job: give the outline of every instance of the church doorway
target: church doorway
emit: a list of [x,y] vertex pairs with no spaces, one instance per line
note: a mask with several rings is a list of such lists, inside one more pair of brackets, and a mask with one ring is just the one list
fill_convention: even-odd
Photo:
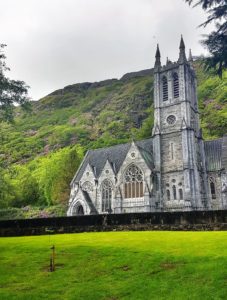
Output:
[[76,211],[76,215],[84,215],[84,210],[82,205],[81,204],[77,206]]
[[76,215],[84,215],[84,209],[81,203],[79,202],[77,202],[75,206],[73,208],[73,213],[74,217]]

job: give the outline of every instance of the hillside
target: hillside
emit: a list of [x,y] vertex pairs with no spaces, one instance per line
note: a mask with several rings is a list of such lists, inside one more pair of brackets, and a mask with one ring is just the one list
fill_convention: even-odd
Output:
[[[66,202],[69,190],[68,185],[85,151],[89,148],[96,148],[126,142],[132,139],[140,139],[150,137],[153,123],[153,84],[152,69],[144,71],[126,74],[120,80],[112,79],[94,83],[88,83],[74,84],[58,90],[36,102],[32,102],[32,112],[26,115],[17,108],[15,121],[13,125],[1,124],[1,140],[0,159],[7,168],[3,177],[3,188],[0,197],[0,207],[15,206],[21,206],[29,204],[36,205],[43,205]],[[211,74],[205,74],[198,61],[195,65],[198,82],[198,93],[201,116],[201,124],[205,139],[211,139],[219,137],[227,132],[227,72],[225,72],[222,80]],[[65,176],[63,183],[61,176],[63,168]],[[23,195],[28,194],[25,200]],[[51,176],[47,175],[51,171]],[[56,175],[58,179],[56,184]]]

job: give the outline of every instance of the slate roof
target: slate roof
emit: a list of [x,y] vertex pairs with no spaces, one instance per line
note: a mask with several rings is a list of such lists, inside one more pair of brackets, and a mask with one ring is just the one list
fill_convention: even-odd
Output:
[[[88,164],[92,167],[92,168],[97,179],[105,166],[107,159],[111,164],[115,173],[117,174],[130,148],[132,143],[127,143],[125,144],[121,144],[113,146],[106,148],[102,148],[94,150],[89,150],[86,155],[79,169],[72,182],[79,182]],[[153,164],[152,143],[152,138],[144,140],[135,142],[141,154],[150,168],[152,168]]]
[[[113,146],[106,148],[102,148],[94,150],[89,150],[86,155],[72,182],[79,182],[88,164],[89,163],[91,167],[97,179],[99,177],[108,159],[113,169],[116,174],[118,173],[125,158],[131,146],[131,143],[126,143]],[[218,171],[224,168],[227,168],[227,136],[223,136],[225,137],[216,140],[208,141],[204,142],[205,155],[206,159],[207,171]],[[142,156],[151,170],[154,166],[153,157],[152,142],[152,138],[144,140],[135,142]]]
[[217,171],[222,169],[223,168],[222,163],[222,150],[223,140],[221,137],[220,139],[209,141],[205,141],[204,144],[205,155],[206,159],[207,171]]

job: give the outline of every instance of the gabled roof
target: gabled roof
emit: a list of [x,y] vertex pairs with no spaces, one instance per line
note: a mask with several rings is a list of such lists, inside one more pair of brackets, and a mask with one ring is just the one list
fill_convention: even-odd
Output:
[[[107,159],[113,167],[113,169],[117,175],[125,158],[131,146],[131,143],[127,143],[125,144],[121,144],[114,146],[106,148],[102,148],[94,150],[89,150],[86,155],[73,181],[77,183],[81,179],[86,168],[89,163],[96,171],[96,177],[98,178],[102,171],[105,166]],[[153,163],[152,146],[152,138],[136,142],[135,143],[149,167],[152,167]]]
[[223,140],[221,137],[220,139],[209,141],[205,141],[204,144],[205,155],[206,159],[207,171],[217,171],[222,169],[223,168],[222,163],[222,144]]

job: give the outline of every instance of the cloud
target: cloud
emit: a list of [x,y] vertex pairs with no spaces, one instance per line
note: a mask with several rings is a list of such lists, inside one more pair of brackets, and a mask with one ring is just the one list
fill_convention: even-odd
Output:
[[120,77],[127,72],[153,67],[156,44],[159,41],[163,60],[168,56],[172,59],[177,59],[180,34],[184,35],[186,46],[192,48],[194,54],[199,54],[205,51],[199,43],[201,33],[204,33],[203,29],[197,29],[197,26],[205,20],[206,16],[200,8],[192,9],[182,0],[61,0],[13,0],[3,1],[1,2],[0,21],[0,42],[7,44],[7,63],[11,68],[10,77],[23,80],[31,86],[30,93],[34,100],[42,97],[56,89],[62,88],[66,85],[86,81],[96,81],[108,78]]

